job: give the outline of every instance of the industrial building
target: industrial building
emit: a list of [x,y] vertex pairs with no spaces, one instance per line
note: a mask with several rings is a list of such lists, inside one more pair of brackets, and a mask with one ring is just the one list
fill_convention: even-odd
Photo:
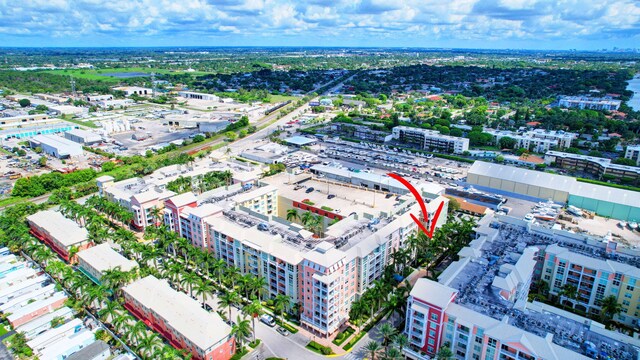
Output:
[[75,129],[65,132],[65,138],[74,142],[79,143],[85,145],[90,145],[102,142],[102,137],[99,135],[89,131],[78,129]]
[[640,219],[640,193],[632,191],[577,181],[575,178],[531,170],[524,169],[498,164],[476,161],[468,171],[466,182],[480,189],[490,189],[495,192],[510,194],[518,194],[533,199],[551,200],[558,203],[564,203],[595,212],[600,216],[629,221],[635,221]]
[[124,92],[126,96],[136,95],[141,96],[145,96],[152,95],[153,89],[140,87],[132,86],[124,86],[120,87],[116,87],[112,90],[120,91]]
[[85,250],[78,253],[78,269],[90,278],[94,282],[99,283],[103,274],[108,270],[118,269],[123,272],[128,272],[134,270],[137,266],[136,262],[126,258],[111,248],[111,246],[107,243],[103,243]]
[[31,148],[35,148],[40,147],[44,153],[54,156],[61,159],[65,159],[76,156],[82,155],[83,153],[82,145],[78,143],[56,135],[37,135],[29,139],[29,144]]
[[48,245],[54,251],[66,261],[70,261],[70,249],[81,251],[93,245],[89,240],[86,228],[81,227],[74,221],[67,218],[59,212],[50,210],[44,210],[28,216],[27,220],[31,229],[31,234]]
[[224,322],[216,312],[211,313],[202,308],[198,302],[186,294],[172,289],[167,280],[160,280],[152,276],[148,276],[132,283],[122,288],[125,301],[124,305],[129,311],[167,339],[175,348],[188,350],[196,360],[229,360],[235,352],[235,339],[231,334],[231,327]]
[[318,141],[315,139],[303,136],[292,136],[294,137],[285,138],[284,141],[289,145],[291,145],[297,147],[301,147],[315,144]]
[[201,93],[186,91],[180,91],[179,90],[178,95],[184,98],[191,99],[204,100],[215,101],[219,101],[220,97],[216,95],[212,94]]
[[411,143],[419,145],[422,150],[461,154],[469,149],[469,139],[440,134],[438,131],[404,126],[397,126],[392,129],[392,139],[393,139],[402,143]]

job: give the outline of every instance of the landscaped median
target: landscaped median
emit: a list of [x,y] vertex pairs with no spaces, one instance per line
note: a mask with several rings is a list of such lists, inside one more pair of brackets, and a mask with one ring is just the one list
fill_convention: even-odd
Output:
[[380,320],[381,320],[387,315],[388,311],[382,311],[370,322],[350,341],[342,348],[347,351],[357,344],[358,341],[377,324],[378,324]]

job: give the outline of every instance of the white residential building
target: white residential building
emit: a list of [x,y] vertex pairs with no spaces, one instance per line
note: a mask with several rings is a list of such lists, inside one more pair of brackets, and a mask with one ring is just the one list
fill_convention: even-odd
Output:
[[461,154],[469,149],[469,139],[440,134],[438,131],[425,129],[402,126],[395,126],[392,131],[392,139],[402,142],[419,144],[423,150],[432,151],[439,151],[443,152]]

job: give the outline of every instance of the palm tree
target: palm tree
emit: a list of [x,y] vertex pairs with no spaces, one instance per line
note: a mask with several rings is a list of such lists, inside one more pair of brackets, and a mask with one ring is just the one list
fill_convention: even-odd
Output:
[[208,297],[213,294],[214,290],[214,287],[208,281],[204,279],[200,279],[196,284],[195,288],[196,296],[202,296],[202,304],[203,308]]
[[448,343],[445,343],[440,349],[436,355],[436,359],[439,360],[449,360],[453,357],[453,353],[449,347]]
[[251,326],[248,320],[238,315],[236,320],[236,324],[232,326],[231,334],[235,336],[236,340],[239,344],[239,348],[242,349],[244,341],[248,340],[252,333]]
[[406,335],[404,334],[400,334],[396,335],[393,342],[397,347],[399,350],[401,354],[403,350],[407,345],[408,345],[409,341]]
[[239,295],[235,292],[234,291],[230,291],[223,294],[219,297],[218,304],[221,307],[227,307],[228,309],[228,319],[231,320],[231,307],[236,304],[239,303],[240,299]]
[[124,309],[121,304],[116,301],[107,301],[106,306],[98,311],[98,315],[106,322],[113,323],[113,320],[122,313]]
[[300,219],[303,225],[308,227],[308,226],[311,222],[313,219],[313,215],[311,212],[307,211],[300,216]]
[[[577,287],[571,284],[567,283],[565,284],[564,284],[560,293],[560,296],[572,300],[577,298],[578,292]],[[563,305],[563,307],[565,307],[567,301],[565,301]]]
[[190,296],[193,296],[193,287],[198,281],[200,279],[198,275],[194,272],[187,272],[187,273],[183,275],[181,281],[181,285],[183,285],[186,287],[188,287]]
[[137,351],[142,355],[147,358],[151,358],[155,352],[155,348],[162,346],[162,341],[156,333],[152,332],[147,332],[140,340],[138,344]]
[[396,328],[391,325],[390,323],[386,322],[380,326],[379,331],[383,338],[383,344],[385,347],[385,354],[388,353],[389,348],[390,344],[390,340],[395,336],[397,332]]
[[601,317],[605,320],[607,324],[610,323],[615,316],[622,311],[622,304],[618,303],[617,298],[613,295],[605,297],[602,301],[601,310]]
[[123,334],[124,331],[129,325],[130,324],[134,322],[134,318],[130,315],[126,314],[122,314],[120,315],[115,317],[111,322],[114,328],[118,333]]
[[153,225],[157,228],[162,223],[161,218],[162,220],[162,209],[156,206],[155,206],[149,210],[150,214],[151,214],[153,219],[154,219],[154,223]]
[[138,320],[134,324],[134,325],[129,328],[128,332],[125,332],[126,335],[129,342],[133,343],[138,344],[147,332],[147,328],[144,322]]
[[370,341],[365,345],[365,350],[369,352],[371,356],[371,359],[369,360],[375,360],[375,355],[381,348],[380,344],[376,341],[372,341],[374,340]]
[[255,276],[254,278],[253,276],[250,286],[252,295],[254,295],[259,299],[257,300],[262,300],[262,295],[264,295],[267,291],[267,286],[268,284],[265,278],[261,276]]
[[300,216],[297,209],[293,208],[288,210],[287,209],[286,220],[289,221],[293,222],[300,219]]
[[251,317],[252,320],[253,338],[254,343],[256,339],[255,326],[255,318],[263,314],[263,309],[261,304],[259,300],[254,300],[254,301],[247,305],[243,308],[243,312]]
[[213,261],[211,265],[213,270],[218,273],[217,274],[218,286],[222,286],[222,278],[223,272],[226,266],[227,266],[226,262],[222,259],[217,259]]
[[397,313],[402,317],[404,306],[405,308],[407,298],[398,292],[394,290],[391,294],[388,299],[383,305],[384,309],[390,312],[389,318],[393,318],[393,316]]
[[282,294],[278,294],[274,299],[274,307],[277,313],[282,317],[283,313],[284,310],[289,308],[291,304],[291,299],[292,298],[287,295]]

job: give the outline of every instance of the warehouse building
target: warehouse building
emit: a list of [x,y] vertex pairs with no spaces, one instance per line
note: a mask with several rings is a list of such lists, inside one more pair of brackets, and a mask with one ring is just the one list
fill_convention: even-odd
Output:
[[220,100],[219,96],[212,94],[201,93],[185,91],[180,91],[179,90],[178,95],[184,98],[190,99],[205,100],[214,101],[218,101]]
[[80,271],[90,278],[90,279],[98,284],[105,271],[118,268],[121,272],[129,272],[137,267],[137,263],[126,258],[111,248],[110,244],[104,243],[90,248],[78,253],[78,267]]
[[29,144],[31,148],[35,148],[40,147],[44,153],[54,156],[61,159],[66,159],[75,156],[80,156],[83,152],[82,145],[80,144],[56,135],[38,135],[29,139]]
[[79,129],[75,129],[65,133],[65,138],[74,142],[79,143],[85,145],[90,145],[102,142],[102,137],[99,135],[92,132]]
[[550,199],[558,203],[564,203],[595,212],[601,216],[628,221],[635,221],[640,219],[640,193],[616,188],[582,182],[578,182],[575,178],[491,163],[476,161],[469,170],[466,182],[479,188],[490,189],[497,193],[518,194],[533,199]]

